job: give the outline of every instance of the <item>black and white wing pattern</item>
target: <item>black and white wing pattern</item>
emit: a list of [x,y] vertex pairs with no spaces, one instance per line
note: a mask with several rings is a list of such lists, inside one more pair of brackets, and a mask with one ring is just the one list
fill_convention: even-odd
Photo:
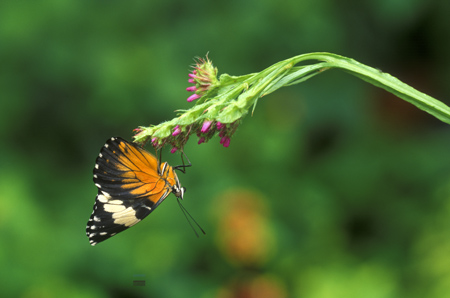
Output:
[[[86,232],[91,245],[95,245],[125,230],[139,222],[147,216],[170,194],[172,185],[162,176],[157,159],[153,155],[136,145],[119,138],[111,138],[104,145],[96,161],[94,169],[94,182],[98,189],[98,193],[95,202],[94,209],[87,223]],[[172,170],[170,166],[164,163],[164,169],[168,168]]]

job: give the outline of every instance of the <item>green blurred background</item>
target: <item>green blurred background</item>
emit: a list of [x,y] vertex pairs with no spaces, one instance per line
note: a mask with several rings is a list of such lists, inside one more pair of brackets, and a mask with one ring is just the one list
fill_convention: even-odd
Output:
[[[111,135],[131,139],[133,128],[172,119],[175,110],[187,108],[187,76],[194,57],[208,54],[221,73],[239,75],[259,71],[282,59],[313,51],[326,51],[347,56],[389,73],[450,105],[450,21],[450,2],[415,0],[213,1],[71,1],[0,1],[0,238],[1,297],[257,297],[270,298],[303,297],[321,298],[336,297],[449,297],[450,286],[450,127],[387,93],[340,71],[331,71],[299,85],[280,90],[260,100],[254,116],[247,116],[227,148],[220,146],[219,137],[199,146],[191,139],[185,150],[194,166],[179,178],[187,190],[184,205],[208,233],[197,240],[172,196],[142,223],[92,248],[84,232],[97,191],[92,181],[92,169],[100,148]],[[179,165],[179,155],[171,155],[167,147],[162,158]],[[145,280],[145,286],[133,285],[136,280]]]

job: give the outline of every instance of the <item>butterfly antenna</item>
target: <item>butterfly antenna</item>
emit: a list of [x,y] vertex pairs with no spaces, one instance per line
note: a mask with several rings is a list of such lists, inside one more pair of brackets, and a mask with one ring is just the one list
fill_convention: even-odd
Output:
[[180,208],[183,213],[189,224],[193,230],[197,238],[199,238],[199,234],[196,231],[196,230],[189,219],[190,218],[191,218],[193,222],[194,222],[204,235],[206,235],[206,233],[202,228],[190,214],[185,207],[184,207],[179,199],[177,199],[178,205],[179,203]]

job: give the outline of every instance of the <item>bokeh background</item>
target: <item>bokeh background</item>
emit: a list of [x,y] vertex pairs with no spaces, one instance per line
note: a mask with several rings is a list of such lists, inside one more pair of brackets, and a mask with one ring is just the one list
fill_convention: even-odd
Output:
[[[301,297],[323,298],[342,297],[449,297],[450,286],[450,127],[389,94],[336,69],[301,84],[280,90],[260,100],[253,117],[247,116],[227,148],[220,146],[218,138],[199,146],[194,139],[184,148],[194,166],[179,178],[187,190],[184,205],[208,233],[197,239],[171,196],[142,223],[92,248],[84,232],[97,191],[92,181],[92,170],[100,148],[111,135],[131,139],[133,128],[172,119],[175,109],[189,108],[187,75],[195,57],[209,55],[221,73],[240,75],[259,71],[282,59],[313,51],[338,53],[389,73],[450,105],[450,21],[450,1],[433,0],[356,0],[272,1],[268,0],[192,1],[73,1],[47,0],[39,1],[0,1],[0,285],[2,297],[251,297],[274,298]],[[180,155],[171,155],[167,147],[162,158],[179,165]]]

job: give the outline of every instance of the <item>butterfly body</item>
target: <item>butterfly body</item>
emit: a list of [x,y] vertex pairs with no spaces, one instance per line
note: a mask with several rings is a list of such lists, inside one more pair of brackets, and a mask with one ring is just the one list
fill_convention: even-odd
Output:
[[121,138],[111,138],[104,145],[96,161],[94,169],[94,182],[98,189],[98,193],[95,202],[94,209],[85,229],[91,245],[95,245],[134,225],[150,214],[171,192],[178,198],[183,198],[184,191],[173,168],[167,162],[160,164],[156,157],[140,147]]

